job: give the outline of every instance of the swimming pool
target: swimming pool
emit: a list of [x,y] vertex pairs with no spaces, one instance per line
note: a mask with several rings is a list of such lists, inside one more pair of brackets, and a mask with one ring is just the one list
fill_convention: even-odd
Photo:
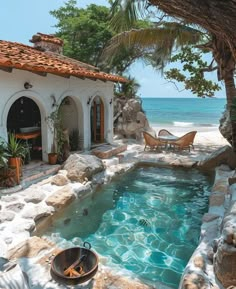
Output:
[[95,191],[88,197],[76,201],[66,210],[61,218],[57,219],[49,229],[46,235],[58,243],[70,240],[76,245],[81,245],[83,241],[89,241],[98,253],[107,257],[109,266],[119,266],[135,274],[141,279],[152,284],[159,282],[177,288],[183,271],[198,243],[202,216],[208,209],[208,198],[211,186],[210,178],[194,169],[188,170],[153,167],[146,166],[138,168],[120,177],[111,183]]

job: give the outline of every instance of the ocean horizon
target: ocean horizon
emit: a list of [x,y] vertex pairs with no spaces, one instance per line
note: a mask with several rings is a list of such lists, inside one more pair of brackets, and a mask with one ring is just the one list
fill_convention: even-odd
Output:
[[163,125],[183,127],[219,127],[219,121],[225,109],[226,102],[226,98],[197,98],[199,97],[191,98],[162,98],[145,97],[141,98],[142,102],[142,106],[145,113],[151,126],[158,126]]

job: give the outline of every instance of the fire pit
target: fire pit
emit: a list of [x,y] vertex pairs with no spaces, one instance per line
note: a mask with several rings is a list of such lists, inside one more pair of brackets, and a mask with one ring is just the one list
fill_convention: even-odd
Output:
[[74,285],[85,282],[89,280],[96,274],[98,267],[98,257],[94,252],[90,250],[91,246],[89,242],[84,242],[83,247],[75,247],[64,250],[57,254],[52,261],[51,266],[51,274],[53,278],[60,283],[70,285]]

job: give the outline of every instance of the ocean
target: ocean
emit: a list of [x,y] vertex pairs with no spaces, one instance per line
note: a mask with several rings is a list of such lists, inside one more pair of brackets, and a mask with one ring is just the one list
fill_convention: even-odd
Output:
[[190,127],[219,127],[219,120],[224,110],[226,103],[226,98],[195,98],[142,98],[142,105],[149,122],[151,126],[167,126]]

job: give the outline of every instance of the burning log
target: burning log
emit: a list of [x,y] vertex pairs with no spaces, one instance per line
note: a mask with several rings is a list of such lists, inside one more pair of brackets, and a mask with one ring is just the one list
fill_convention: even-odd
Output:
[[[85,254],[84,256],[83,254],[79,260],[77,260],[66,269],[65,269],[63,273],[64,273],[65,276],[68,276],[69,274],[70,277],[79,276],[81,275],[82,267],[80,267],[79,266],[83,261],[86,257]],[[79,268],[79,272],[75,270],[78,266]]]

